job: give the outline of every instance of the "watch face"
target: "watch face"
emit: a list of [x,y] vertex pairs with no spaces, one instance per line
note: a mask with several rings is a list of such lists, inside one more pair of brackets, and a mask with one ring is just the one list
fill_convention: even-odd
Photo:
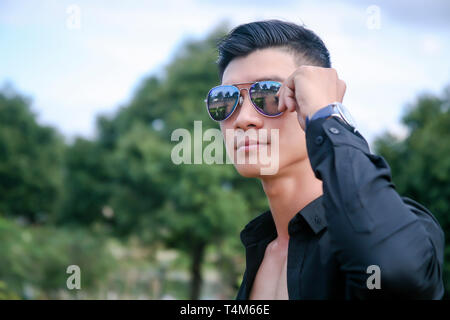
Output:
[[356,124],[353,118],[346,108],[342,105],[342,104],[339,103],[335,104],[338,111],[346,122],[350,125],[355,128],[356,126]]

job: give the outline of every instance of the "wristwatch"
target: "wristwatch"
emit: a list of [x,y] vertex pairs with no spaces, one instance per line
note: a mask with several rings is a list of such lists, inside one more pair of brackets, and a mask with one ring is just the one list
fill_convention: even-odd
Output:
[[356,125],[354,120],[346,108],[342,104],[338,102],[334,102],[322,108],[317,111],[311,116],[306,116],[305,122],[305,126],[307,129],[309,122],[310,122],[316,119],[322,118],[326,118],[335,117],[341,120],[345,124],[346,124],[352,128],[353,132],[357,132]]

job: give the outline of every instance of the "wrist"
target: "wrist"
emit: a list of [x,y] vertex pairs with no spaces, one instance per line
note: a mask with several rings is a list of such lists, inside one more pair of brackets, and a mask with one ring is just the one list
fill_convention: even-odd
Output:
[[332,109],[330,108],[330,104],[327,105],[317,110],[312,111],[310,114],[305,117],[305,128],[306,130],[308,126],[311,121],[321,118],[329,118],[332,112]]
[[346,108],[339,102],[334,102],[318,110],[311,115],[306,117],[305,122],[305,128],[306,130],[310,122],[320,118],[324,118],[328,119],[332,117],[339,119],[339,121],[345,124],[350,127],[352,131],[356,132],[356,126],[355,122],[350,114]]

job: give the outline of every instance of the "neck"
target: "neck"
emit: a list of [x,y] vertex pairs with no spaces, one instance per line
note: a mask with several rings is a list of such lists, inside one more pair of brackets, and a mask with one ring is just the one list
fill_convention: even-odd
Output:
[[264,191],[268,199],[270,208],[275,224],[277,232],[277,242],[281,244],[287,244],[289,239],[288,228],[288,223],[299,211],[316,198],[323,194],[322,186],[322,182],[315,177],[308,158],[283,169],[283,171],[274,176],[263,176],[261,179]]

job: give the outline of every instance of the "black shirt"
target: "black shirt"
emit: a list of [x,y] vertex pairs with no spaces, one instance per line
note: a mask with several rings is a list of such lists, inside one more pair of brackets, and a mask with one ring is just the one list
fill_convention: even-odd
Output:
[[[351,128],[336,118],[310,121],[306,133],[306,140],[309,159],[316,177],[323,181],[323,194],[311,202],[297,213],[288,224],[289,240],[287,263],[287,283],[289,299],[354,299],[387,298],[442,299],[444,292],[442,276],[443,268],[444,234],[438,222],[429,210],[411,199],[399,196],[391,180],[390,169],[384,158],[370,153],[367,142],[358,132],[354,133]],[[252,285],[268,244],[276,238],[277,234],[271,211],[266,211],[248,223],[240,234],[246,253],[246,269],[236,299],[241,300],[248,299]],[[375,271],[373,265],[379,268],[379,289],[373,288]]]

